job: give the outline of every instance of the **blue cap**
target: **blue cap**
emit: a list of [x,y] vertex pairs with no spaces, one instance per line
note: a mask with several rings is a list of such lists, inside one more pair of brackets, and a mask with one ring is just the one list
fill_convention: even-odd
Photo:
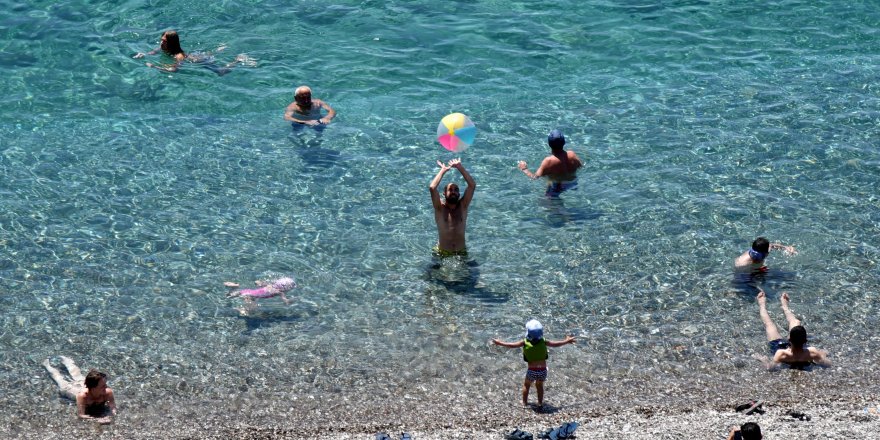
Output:
[[565,139],[563,133],[557,129],[553,129],[548,136],[548,143],[551,148],[559,148],[565,145]]
[[526,323],[526,338],[531,341],[543,339],[543,327],[541,323],[534,318]]
[[766,259],[767,255],[754,249],[749,249],[748,253],[751,259],[758,262],[762,261]]

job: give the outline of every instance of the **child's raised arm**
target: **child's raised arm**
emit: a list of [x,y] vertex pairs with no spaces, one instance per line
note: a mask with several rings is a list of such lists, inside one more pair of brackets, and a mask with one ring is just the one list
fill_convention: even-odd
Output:
[[498,345],[510,348],[516,348],[523,347],[524,345],[524,341],[520,340],[516,342],[506,342],[496,339],[492,339],[492,343],[496,345]]

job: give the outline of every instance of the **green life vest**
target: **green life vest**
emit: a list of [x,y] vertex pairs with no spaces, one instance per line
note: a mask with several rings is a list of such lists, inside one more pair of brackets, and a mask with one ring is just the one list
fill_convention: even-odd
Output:
[[527,339],[524,340],[524,345],[522,349],[523,355],[523,359],[527,362],[539,361],[548,359],[548,349],[545,341],[543,338],[537,341],[531,342]]

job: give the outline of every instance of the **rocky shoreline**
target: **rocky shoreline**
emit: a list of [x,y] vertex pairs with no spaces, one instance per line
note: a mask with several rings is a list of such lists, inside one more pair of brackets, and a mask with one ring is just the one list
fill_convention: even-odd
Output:
[[231,439],[262,440],[287,439],[374,439],[377,432],[386,432],[395,440],[405,431],[415,440],[452,439],[503,439],[505,434],[516,428],[533,433],[536,440],[540,432],[570,421],[578,421],[577,439],[725,439],[730,428],[749,421],[759,423],[766,439],[876,439],[880,430],[880,416],[876,411],[876,405],[866,407],[864,399],[811,399],[804,403],[788,401],[770,401],[763,404],[764,414],[745,414],[734,411],[734,402],[720,407],[676,404],[662,407],[640,406],[625,408],[603,407],[594,405],[559,407],[550,406],[543,413],[513,405],[473,401],[451,407],[434,405],[368,407],[360,406],[354,410],[341,406],[314,406],[303,412],[288,407],[285,414],[276,413],[276,404],[267,404],[266,413],[248,408],[238,412],[219,409],[202,415],[187,413],[185,408],[172,409],[161,420],[148,415],[151,411],[123,414],[114,425],[103,428],[67,417],[4,424],[0,432],[4,438],[53,439],[103,438],[108,439]]

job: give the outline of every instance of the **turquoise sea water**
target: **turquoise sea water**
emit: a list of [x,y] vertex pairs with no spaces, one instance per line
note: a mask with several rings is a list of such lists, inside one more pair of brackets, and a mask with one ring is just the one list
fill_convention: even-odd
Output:
[[[784,325],[777,298],[784,289],[819,347],[828,349],[839,366],[798,380],[840,395],[877,392],[880,231],[880,90],[877,85],[880,14],[874,2],[846,1],[681,1],[431,2],[421,1],[0,2],[0,308],[0,370],[4,407],[27,405],[37,413],[24,420],[4,410],[0,430],[7,434],[73,410],[57,402],[41,360],[63,353],[107,371],[132,420],[160,420],[171,404],[206,412],[234,393],[244,402],[289,402],[305,396],[369,400],[405,390],[424,399],[450,399],[463,388],[491,391],[514,403],[522,366],[517,354],[488,346],[490,337],[517,338],[529,317],[544,321],[549,338],[579,335],[579,344],[554,351],[548,400],[561,404],[599,396],[613,402],[660,402],[673,393],[712,399],[767,378],[751,355],[764,352],[764,335],[752,296],[733,282],[732,262],[759,234],[797,247],[798,255],[771,254],[766,279],[771,316]],[[469,260],[436,262],[430,255],[436,236],[427,188],[438,161],[453,158],[433,140],[438,121],[453,110],[467,114],[479,128],[476,144],[460,156],[478,183],[468,229]],[[553,127],[564,130],[570,147],[587,160],[577,190],[547,201],[542,183],[527,180],[514,166],[521,159],[534,168],[547,152],[545,137]],[[177,28],[186,51],[212,51],[221,65],[243,52],[257,62],[221,77],[195,64],[168,75],[131,56],[155,48],[162,30]],[[223,280],[249,283],[270,272],[295,275],[299,285],[294,306],[267,299],[252,316],[240,316],[237,301],[224,298]],[[324,132],[293,131],[281,114],[301,83],[340,113]]]

